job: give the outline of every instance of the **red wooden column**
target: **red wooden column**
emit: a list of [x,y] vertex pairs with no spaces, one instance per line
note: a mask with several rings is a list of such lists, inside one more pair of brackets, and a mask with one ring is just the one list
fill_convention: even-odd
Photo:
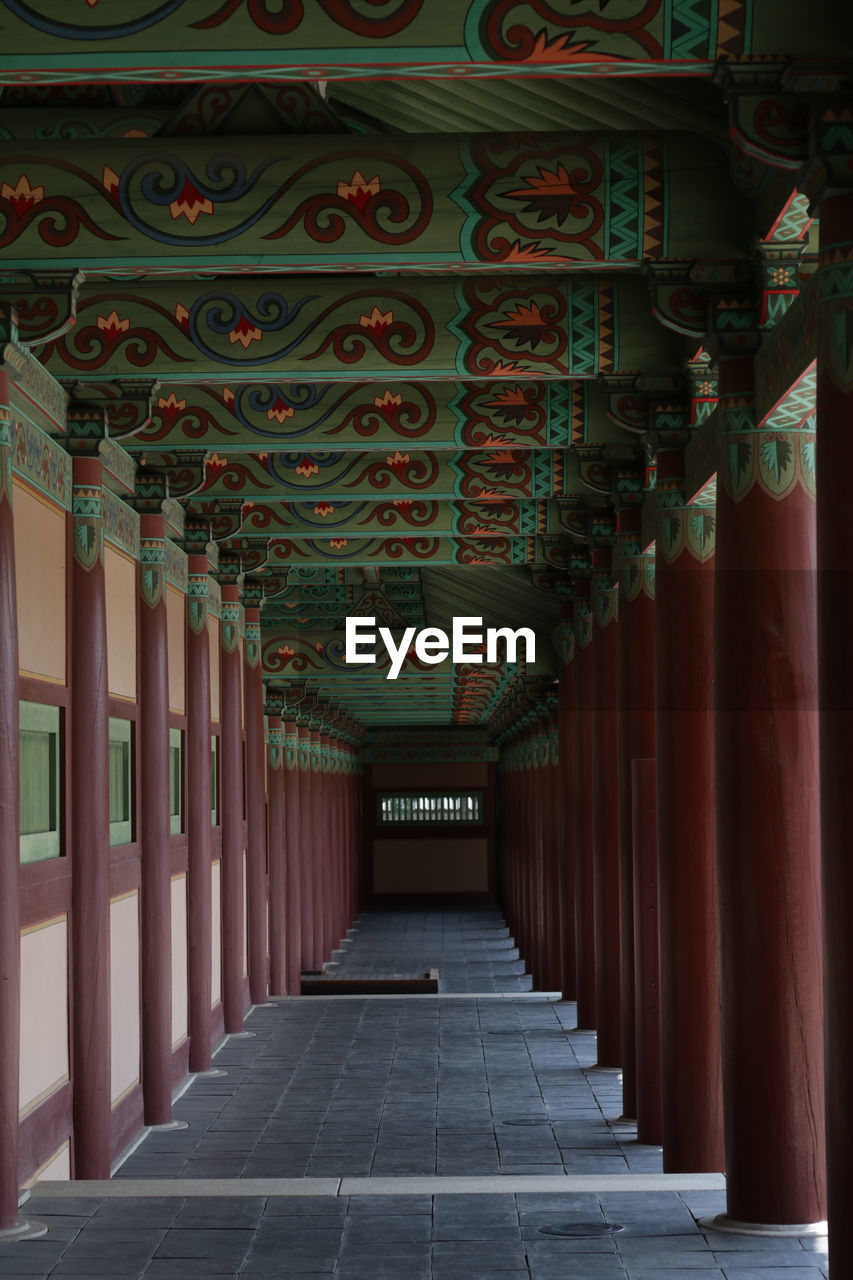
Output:
[[615,1068],[621,1064],[620,912],[619,862],[618,760],[619,729],[617,684],[619,655],[618,592],[611,584],[611,552],[609,548],[595,548],[593,552],[591,595],[593,622],[592,661],[592,810],[597,1051],[597,1067]]
[[347,915],[344,928],[349,928],[359,912],[359,879],[358,864],[357,821],[355,804],[357,759],[352,740],[347,738],[345,746],[344,764],[346,843],[346,853],[348,865],[348,882]]
[[340,812],[339,764],[336,738],[330,734],[327,739],[327,768],[329,787],[329,827],[331,835],[329,863],[329,919],[328,946],[329,955],[338,945],[341,935],[343,868],[341,857],[342,839]]
[[544,874],[541,823],[542,802],[541,789],[544,752],[547,748],[544,741],[541,721],[536,718],[530,728],[529,745],[529,765],[526,776],[527,784],[524,839],[530,870],[530,890],[527,926],[535,987],[544,987],[543,976],[546,951],[546,924],[544,912],[543,887]]
[[325,959],[323,929],[323,871],[322,864],[326,848],[325,815],[323,803],[322,750],[320,721],[313,719],[310,728],[309,766],[311,781],[311,841],[307,851],[310,861],[312,888],[311,906],[312,912],[312,969],[320,970]]
[[244,859],[243,820],[244,816],[242,732],[241,715],[242,660],[239,643],[241,612],[237,582],[227,582],[222,584],[220,680],[220,801],[222,848],[221,862],[222,896],[222,984],[225,1033],[236,1033],[242,1030],[245,1010],[244,981]]
[[287,897],[288,891],[285,840],[284,733],[281,720],[282,696],[270,691],[266,700],[267,731],[269,909],[270,994],[280,996],[288,994],[287,951]]
[[618,521],[620,589],[618,675],[619,724],[617,766],[620,920],[620,955],[623,1116],[637,1117],[637,1042],[634,920],[634,874],[632,766],[635,759],[652,757],[655,749],[654,612],[654,556],[639,553],[639,509],[633,508],[620,511]]
[[[561,807],[562,842],[560,880],[562,998],[567,1001],[576,999],[577,966],[576,945],[574,848],[573,834],[574,816],[573,790],[574,700],[574,676],[572,664],[574,657],[574,637],[570,616],[564,616],[560,624],[560,654],[561,658],[559,692],[558,729],[558,752],[559,756],[557,790],[557,800]],[[562,612],[570,615],[570,607],[564,606]]]
[[753,413],[753,357],[721,358],[718,416],[721,422],[718,480],[715,589],[717,848],[722,973],[723,1067],[728,1222],[781,1225],[816,1223],[825,1218],[825,1166],[818,753],[814,427],[778,431],[773,422],[757,430]]
[[346,759],[344,743],[337,737],[332,740],[333,758],[335,766],[335,781],[336,797],[335,804],[337,839],[336,873],[337,877],[337,914],[334,941],[337,947],[349,924],[348,913],[349,887],[349,860],[347,854],[346,793]]
[[244,659],[243,664],[245,739],[246,842],[246,884],[248,963],[250,999],[253,1004],[263,1004],[267,998],[269,974],[268,943],[268,892],[267,877],[264,694],[260,652],[260,587],[248,582],[244,585]]
[[536,928],[536,863],[535,850],[531,840],[531,816],[534,805],[535,738],[533,725],[529,724],[525,729],[522,741],[522,767],[519,781],[521,790],[519,849],[523,873],[522,906],[524,954],[529,957],[529,963],[535,986],[539,975],[538,938]]
[[296,720],[289,718],[284,721],[284,743],[283,782],[284,786],[286,915],[285,930],[287,954],[287,994],[296,995],[300,994],[300,977],[302,969],[302,892],[300,775],[298,765],[299,738]]
[[311,731],[306,722],[298,725],[298,752],[300,813],[299,854],[301,869],[301,971],[315,970],[314,874],[313,853],[313,838],[314,776],[312,772],[312,753]]
[[[713,507],[701,516],[690,506],[659,507],[656,549],[656,730],[660,929],[662,1135],[665,1172],[718,1171],[724,1168],[717,928],[717,893],[715,859],[715,796],[712,638],[713,634]],[[680,466],[680,449],[658,452],[659,486],[671,465]]]
[[[142,1080],[145,1124],[152,1126],[171,1122],[172,1014],[171,875],[169,780],[169,683],[165,569],[166,543],[164,515],[143,512],[140,517],[139,693],[140,709],[138,751],[140,778],[139,803],[139,834],[141,858],[141,920]],[[164,484],[160,501],[166,496]]]
[[93,405],[72,405],[68,417],[71,449],[75,447],[74,436],[90,437],[78,447],[97,456],[76,456],[73,461],[72,517],[74,550],[71,571],[71,710],[70,741],[73,818],[71,837],[72,877],[72,970],[71,1031],[74,1144],[74,1175],[82,1179],[109,1178],[111,1158],[111,1101],[109,882],[109,821],[108,692],[105,581],[103,545],[103,465],[92,437],[105,435],[104,410]]
[[549,696],[549,713],[547,723],[547,756],[544,769],[546,804],[543,808],[543,823],[545,835],[546,869],[545,889],[549,939],[547,986],[550,991],[562,991],[563,984],[562,969],[563,949],[562,926],[562,864],[563,858],[562,799],[560,788],[559,757],[559,722],[556,697]]
[[517,930],[516,939],[520,954],[528,962],[528,940],[526,936],[528,900],[528,863],[525,855],[524,836],[526,817],[525,805],[526,795],[525,777],[527,768],[526,754],[526,730],[522,728],[520,735],[513,745],[515,753],[515,818],[513,838],[513,855],[516,866],[516,900]]
[[819,336],[817,383],[817,538],[821,753],[822,830],[824,905],[829,1247],[833,1275],[853,1274],[853,1224],[849,1193],[853,1180],[853,1151],[848,1140],[853,1118],[853,1030],[850,1013],[850,994],[853,988],[853,862],[850,855],[850,834],[853,829],[853,741],[849,732],[853,718],[853,664],[850,659],[850,636],[853,632],[853,532],[849,514],[851,445],[853,441],[853,382],[850,335],[853,312],[853,191],[825,197],[820,205]]
[[15,1230],[18,1220],[18,1155],[20,1024],[20,869],[18,652],[16,574],[11,471],[12,436],[10,419],[4,408],[8,401],[7,374],[0,368],[0,757],[4,763],[0,773],[0,984],[0,1232]]
[[595,929],[592,810],[592,722],[593,714],[590,591],[589,580],[579,579],[575,583],[575,595],[573,625],[575,640],[573,667],[575,723],[572,754],[573,768],[572,798],[575,880],[577,1000],[577,1027],[594,1030],[596,1020]]
[[635,960],[637,1141],[644,1144],[662,1145],[661,1114],[659,930],[656,789],[656,768],[654,759],[635,759],[632,763],[632,822],[634,936]]
[[502,744],[500,765],[501,842],[502,871],[508,919],[512,935],[519,945],[519,883],[517,849],[518,798],[516,770],[515,744],[511,741]]
[[321,730],[318,737],[318,791],[320,830],[321,834],[318,841],[319,905],[318,917],[320,930],[319,964],[331,959],[332,939],[332,919],[334,912],[333,856],[334,852],[333,795],[329,750],[329,735]]
[[189,1066],[192,1072],[211,1070],[212,1034],[211,1005],[212,997],[211,766],[211,707],[208,608],[210,566],[207,554],[197,554],[190,551],[188,558],[188,581],[186,647],[186,693],[187,715],[186,748],[186,822],[188,855],[187,900]]
[[356,920],[363,906],[363,877],[362,870],[365,854],[365,846],[363,826],[362,789],[363,766],[357,741],[351,740],[349,744],[348,761],[348,822],[350,855],[352,866],[352,898],[349,915],[349,924]]

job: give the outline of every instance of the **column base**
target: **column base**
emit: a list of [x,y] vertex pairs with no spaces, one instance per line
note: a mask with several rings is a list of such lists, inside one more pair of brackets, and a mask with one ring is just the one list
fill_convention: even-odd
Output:
[[[238,1032],[226,1033],[227,1039],[240,1038],[256,1038],[257,1034],[256,1032],[244,1030]],[[258,1005],[253,1007],[259,1007]]]
[[194,1077],[203,1079],[208,1078],[219,1078],[228,1076],[229,1072],[227,1070],[219,1068],[212,1068],[191,1073]]
[[731,1218],[724,1213],[711,1218],[704,1218],[697,1220],[702,1230],[759,1237],[795,1238],[827,1235],[828,1230],[827,1220],[796,1224],[770,1224],[741,1222]]
[[621,1075],[622,1071],[621,1067],[617,1066],[603,1065],[596,1064],[582,1069],[585,1074],[592,1072],[603,1074]]
[[41,1238],[48,1234],[48,1224],[33,1220],[21,1220],[13,1227],[0,1229],[0,1243],[16,1243],[27,1240]]
[[189,1128],[189,1122],[175,1119],[165,1123],[151,1125],[146,1127],[152,1132],[167,1132],[185,1130]]

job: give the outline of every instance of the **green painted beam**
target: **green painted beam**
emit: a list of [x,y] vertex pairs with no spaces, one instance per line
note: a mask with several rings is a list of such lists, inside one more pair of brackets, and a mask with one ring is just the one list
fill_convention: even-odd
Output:
[[130,451],[213,449],[231,455],[241,451],[292,450],[306,447],[358,452],[411,447],[435,449],[475,449],[490,445],[517,447],[565,447],[579,439],[601,439],[609,421],[603,399],[594,393],[592,382],[524,379],[471,382],[385,381],[374,383],[275,382],[269,382],[214,385],[171,384],[155,397],[150,425],[130,436],[115,428],[113,435]]
[[362,566],[399,563],[416,566],[427,564],[460,565],[505,565],[535,563],[539,553],[533,537],[445,537],[417,534],[390,538],[361,538],[301,539],[270,538],[266,564],[274,570],[290,564],[325,564]]
[[397,0],[369,6],[348,0],[312,0],[302,3],[248,5],[210,0],[140,0],[132,6],[75,6],[69,12],[68,0],[7,0],[0,24],[4,53],[0,59],[0,82],[150,81],[335,78],[442,75],[561,74],[565,75],[710,74],[717,59],[752,53],[833,54],[837,40],[836,0],[811,0],[808,23],[803,23],[801,6],[772,0],[670,0],[665,4],[638,4],[636,0],[611,0],[607,6],[543,5],[533,0]]
[[[95,384],[122,379],[158,378],[162,383],[278,383],[285,367],[292,382],[311,383],[415,377],[429,379],[584,379],[621,371],[667,373],[678,369],[686,353],[685,340],[653,321],[650,292],[641,277],[579,274],[558,280],[554,275],[476,274],[456,277],[385,278],[366,281],[350,276],[263,282],[252,280],[144,284],[94,283],[81,288],[74,329],[38,350],[51,374]],[[37,307],[39,294],[24,287],[1,291],[16,308]]]
[[[196,505],[222,500],[261,501],[300,500],[318,505],[368,498],[395,501],[468,499],[482,501],[563,496],[564,451],[540,449],[488,449],[456,453],[421,450],[394,451],[391,455],[318,452],[238,454],[231,458],[221,454],[211,454],[206,461],[203,481],[199,485],[191,471],[182,466],[181,454],[166,470],[172,497],[192,497]],[[321,522],[334,514],[317,512]]]
[[431,536],[505,536],[563,532],[557,503],[542,499],[508,499],[504,501],[480,502],[417,497],[404,499],[331,502],[264,502],[247,504],[236,536],[243,538],[279,536],[320,539],[346,537],[410,535],[426,532]]
[[7,141],[20,140],[61,141],[65,144],[84,138],[92,139],[138,137],[152,137],[173,115],[173,109],[143,105],[124,108],[103,108],[70,104],[63,106],[28,108],[0,108],[0,139]]
[[727,260],[748,253],[752,228],[750,206],[734,186],[725,152],[687,134],[592,133],[428,134],[404,137],[325,136],[80,139],[60,146],[56,141],[0,142],[0,242],[6,267],[25,270],[47,265],[110,275],[184,271],[200,273],[339,270],[342,264],[359,271],[534,265],[562,271],[568,266],[621,269],[660,259]]

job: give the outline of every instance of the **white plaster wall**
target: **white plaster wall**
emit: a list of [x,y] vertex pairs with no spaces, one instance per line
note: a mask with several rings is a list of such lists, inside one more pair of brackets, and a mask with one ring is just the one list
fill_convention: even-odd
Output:
[[212,1006],[221,1001],[221,861],[214,861],[211,869],[212,879],[212,926],[211,930],[212,950]]
[[186,874],[173,877],[171,884],[172,890],[171,899],[172,987],[172,1044],[175,1048],[187,1035],[188,1023],[187,943],[186,892]]
[[68,918],[64,915],[27,930],[21,935],[21,1024],[20,1103],[21,1114],[28,1112],[69,1078],[68,1007]]
[[243,938],[244,942],[243,955],[243,972],[244,976],[248,974],[248,903],[247,880],[247,854],[244,850],[243,857],[243,893],[244,921]]
[[111,998],[111,1097],[113,1102],[140,1080],[140,982],[139,893],[135,891],[111,902],[110,908]]
[[25,1185],[29,1187],[39,1180],[49,1181],[59,1181],[70,1180],[70,1147],[67,1141],[36,1170]]

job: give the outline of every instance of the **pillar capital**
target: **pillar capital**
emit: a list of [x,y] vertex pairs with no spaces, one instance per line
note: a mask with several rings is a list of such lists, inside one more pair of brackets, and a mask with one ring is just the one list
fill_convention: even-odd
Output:
[[101,444],[108,439],[108,429],[106,408],[103,401],[96,399],[72,398],[68,404],[66,416],[66,433],[64,444],[68,451],[77,457],[98,457]]
[[787,312],[798,296],[801,286],[802,259],[806,246],[805,239],[792,241],[772,238],[759,241],[757,245],[759,280],[761,303],[759,325],[762,330],[771,329]]
[[59,378],[60,384],[71,400],[89,401],[99,404],[105,411],[110,436],[124,438],[136,435],[150,424],[155,398],[160,388],[159,379],[148,377],[119,376],[108,384],[90,383],[74,378]]
[[271,687],[265,681],[264,686],[264,714],[269,718],[274,718],[281,719],[285,710],[285,703],[284,692],[282,689]]
[[810,139],[810,159],[801,177],[801,186],[808,196],[814,210],[828,197],[853,192],[853,170],[850,165],[853,151],[853,108],[849,93],[823,99],[812,112]]
[[39,346],[59,338],[75,324],[79,290],[85,279],[84,273],[74,269],[35,269],[19,273],[27,283],[27,291],[22,291],[14,284],[3,285],[4,298],[16,312],[19,340],[29,347]]
[[718,363],[726,359],[755,354],[761,342],[762,299],[759,290],[754,287],[726,293],[717,299],[709,318],[709,331],[706,341],[706,346]]
[[769,167],[796,173],[808,156],[810,116],[810,99],[803,92],[793,92],[785,85],[784,76],[788,61],[787,57],[768,57],[721,62],[714,78],[723,92],[729,115],[729,134],[739,151]]
[[215,571],[215,575],[223,589],[227,586],[236,588],[238,602],[242,597],[244,581],[244,575],[242,561],[239,553],[230,550],[226,551],[219,549]]
[[645,272],[653,298],[653,315],[662,326],[691,339],[702,339],[707,329],[708,317],[720,292],[749,283],[752,277],[752,266],[745,258],[728,262],[698,262],[694,260],[676,261],[646,265]]

